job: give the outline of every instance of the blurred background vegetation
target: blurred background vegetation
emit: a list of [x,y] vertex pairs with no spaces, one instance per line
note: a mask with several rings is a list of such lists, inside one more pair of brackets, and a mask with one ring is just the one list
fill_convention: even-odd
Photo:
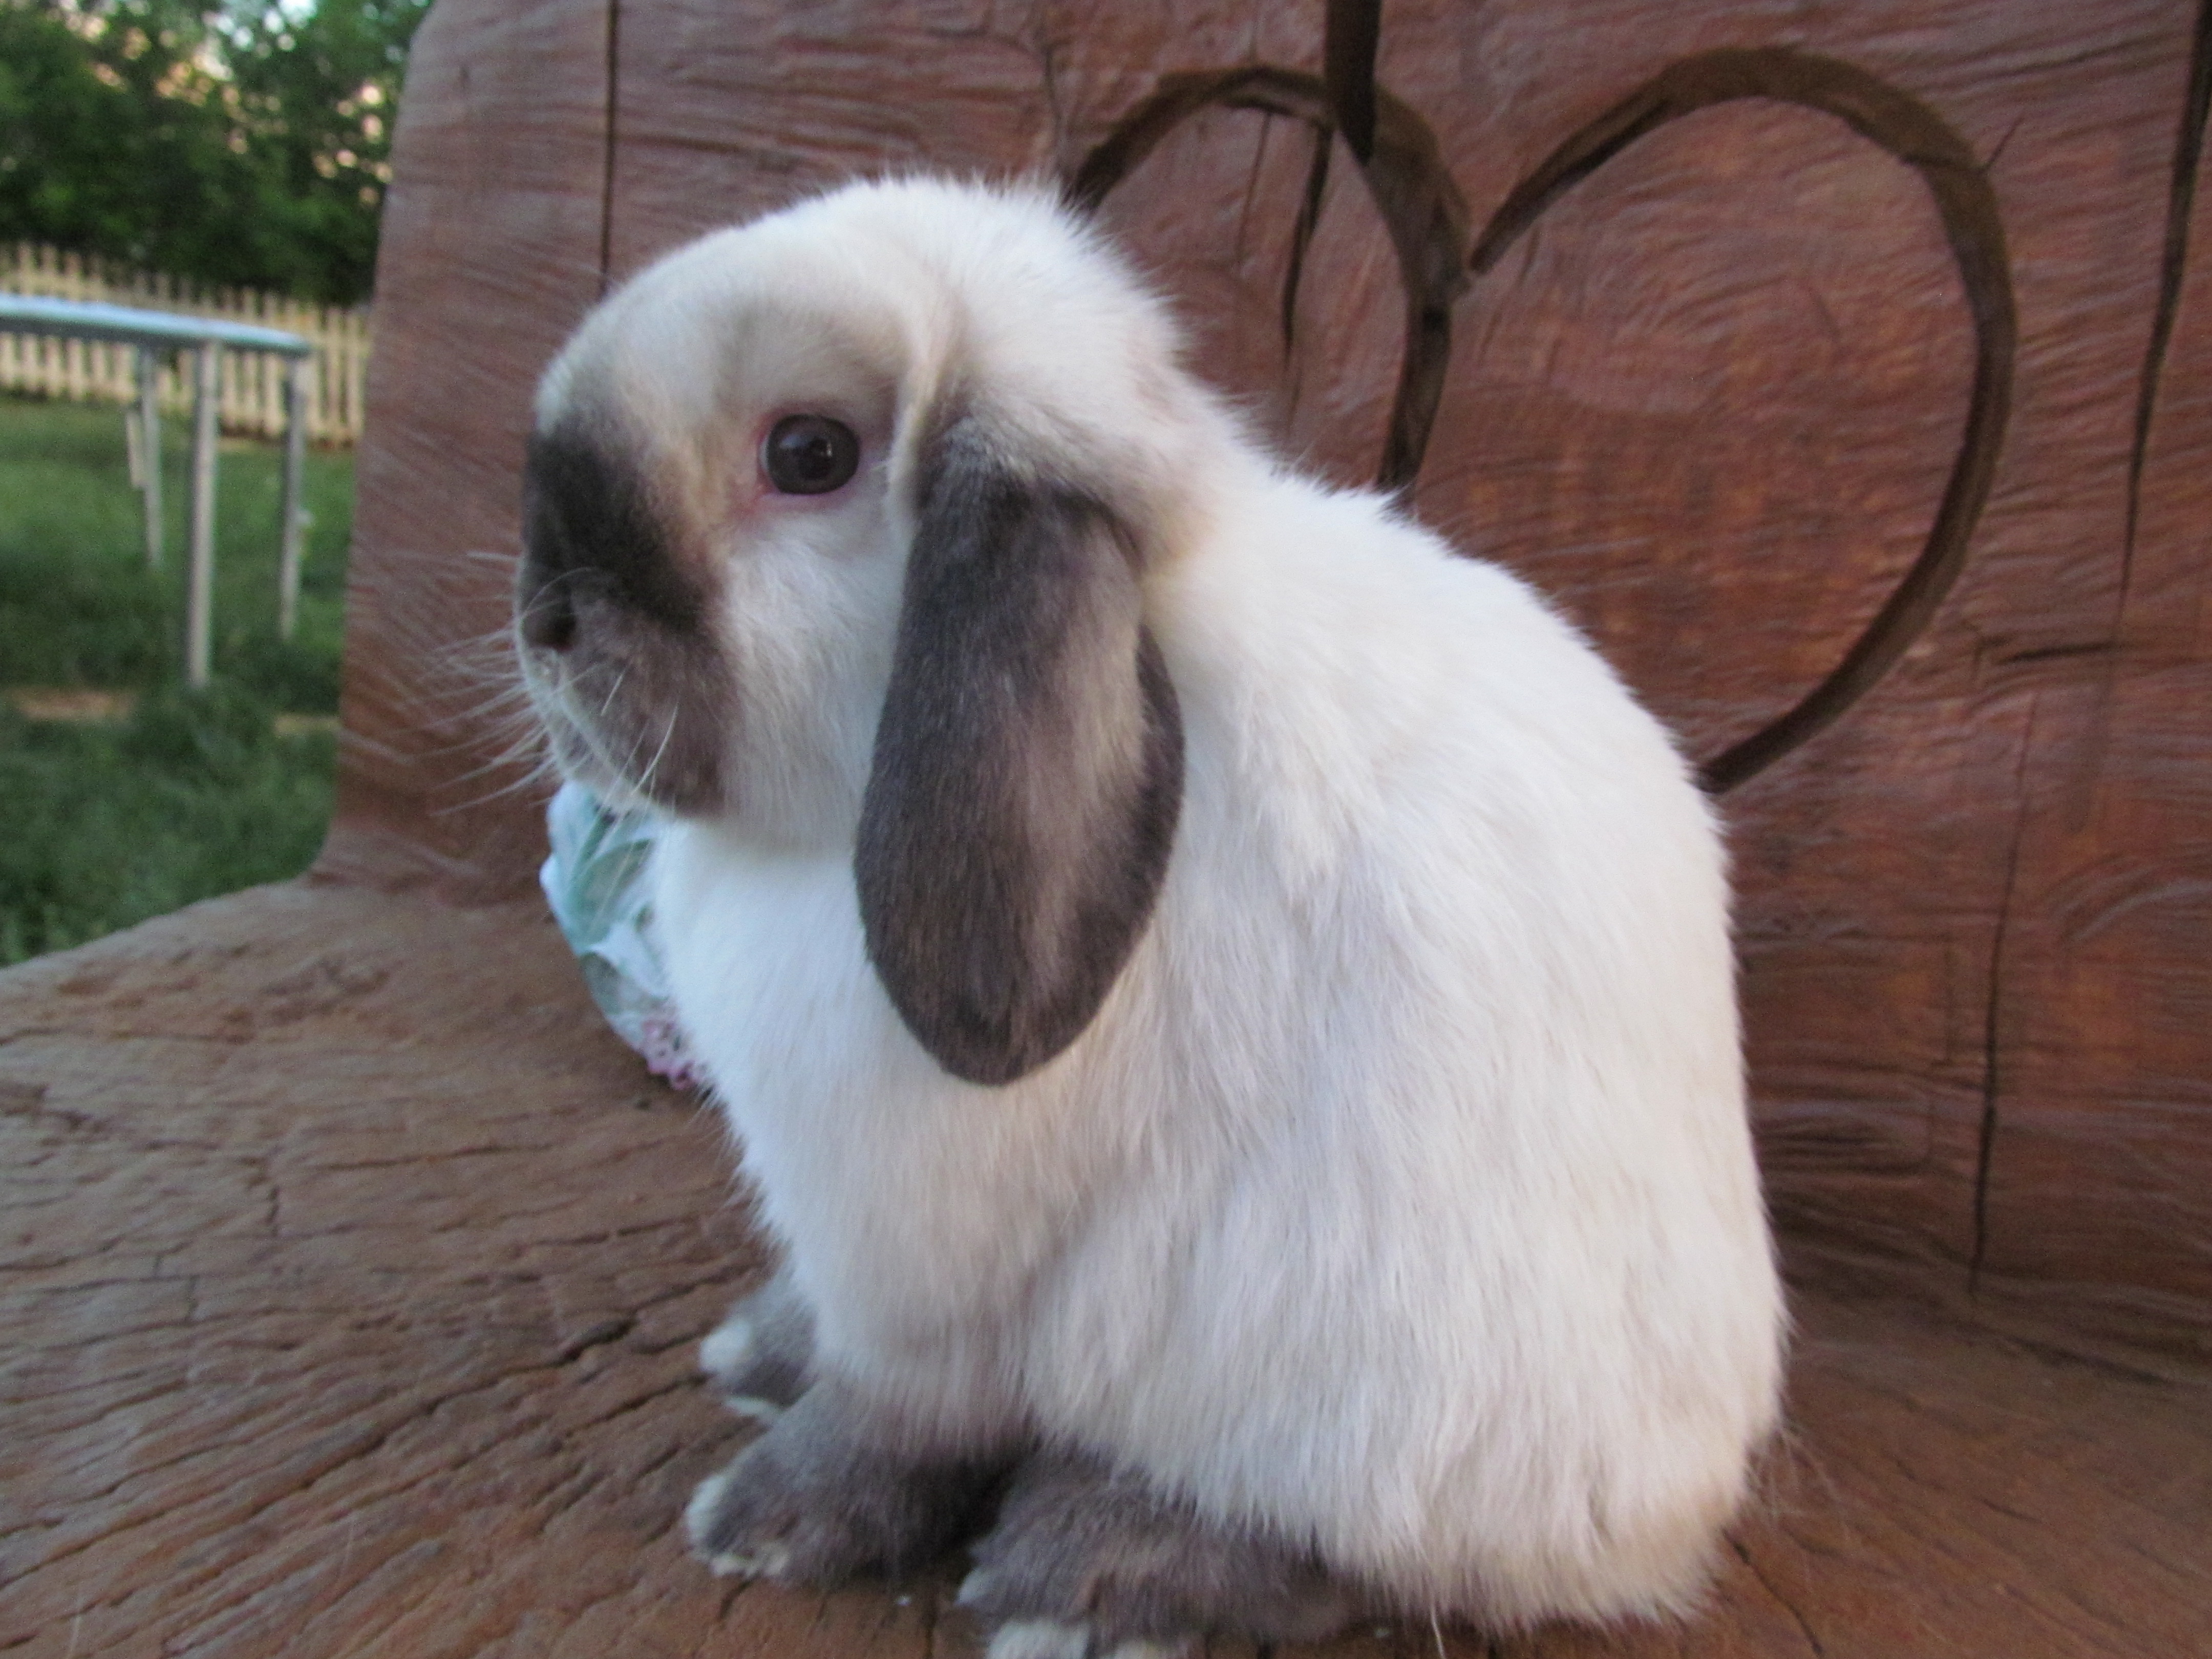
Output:
[[[311,452],[307,482],[309,529],[296,632],[281,641],[275,629],[280,455],[276,445],[226,438],[219,481],[214,684],[189,693],[179,675],[188,483],[185,422],[168,422],[163,461],[169,557],[158,572],[145,568],[138,495],[131,484],[119,409],[0,396],[0,964],[73,945],[200,898],[300,872],[319,848],[330,812],[353,459],[349,450]],[[406,48],[428,0],[311,0],[207,5],[174,0],[0,0],[0,240],[33,240],[206,283],[264,289],[325,304],[368,300]]]
[[368,296],[405,52],[429,0],[286,0],[285,3],[193,4],[187,0],[0,0],[0,240],[35,240],[204,282],[266,289],[326,303],[356,304]]
[[76,944],[204,897],[300,873],[319,849],[331,812],[346,549],[351,529],[352,453],[313,450],[307,459],[308,530],[295,634],[280,641],[276,625],[281,452],[275,444],[226,440],[221,454],[213,683],[187,692],[179,672],[190,439],[173,421],[163,457],[169,557],[161,571],[145,568],[139,495],[129,482],[120,413],[109,407],[0,398],[0,965]]

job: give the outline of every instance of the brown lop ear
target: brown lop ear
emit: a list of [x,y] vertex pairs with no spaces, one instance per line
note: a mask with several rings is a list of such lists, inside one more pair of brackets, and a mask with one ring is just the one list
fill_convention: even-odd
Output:
[[1182,732],[1175,695],[1157,645],[1141,623],[1135,538],[1096,495],[1020,465],[971,415],[943,426],[921,455],[919,508],[891,674],[859,829],[855,874],[870,957],[893,1002],[915,1036],[951,1074],[981,1085],[1012,1082],[1056,1056],[1088,1025],[1142,933],[1165,872],[1182,797]]

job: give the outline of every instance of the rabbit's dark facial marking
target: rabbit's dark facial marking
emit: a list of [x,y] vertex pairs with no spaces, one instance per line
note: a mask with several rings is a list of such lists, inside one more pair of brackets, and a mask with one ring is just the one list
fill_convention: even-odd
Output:
[[723,805],[722,757],[732,716],[722,652],[711,625],[714,595],[700,562],[688,560],[655,504],[643,468],[626,455],[617,437],[570,421],[531,439],[525,471],[524,551],[516,581],[516,629],[528,682],[564,769],[599,786],[623,785],[672,811],[708,813]]
[[918,474],[917,514],[892,668],[860,823],[855,871],[870,957],[908,1029],[950,1073],[976,1084],[1007,1084],[1062,1052],[1091,1022],[1142,934],[1164,879],[1182,795],[1182,732],[1176,696],[1157,646],[1142,623],[1136,535],[1095,495],[1005,449],[977,417],[956,416],[926,442]]
[[615,454],[616,441],[595,436],[573,423],[531,437],[525,470],[525,555],[520,569],[518,608],[526,641],[560,650],[574,634],[574,593],[593,589],[665,628],[679,631],[700,628],[708,605],[702,582],[679,564],[663,526],[652,507],[641,467]]

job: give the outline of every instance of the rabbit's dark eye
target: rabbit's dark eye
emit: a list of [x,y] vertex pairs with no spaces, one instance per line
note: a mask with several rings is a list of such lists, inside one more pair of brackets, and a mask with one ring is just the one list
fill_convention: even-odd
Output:
[[859,439],[847,425],[825,416],[802,414],[786,416],[775,424],[763,444],[763,466],[771,484],[780,493],[805,495],[830,493],[849,481],[857,471],[860,452]]

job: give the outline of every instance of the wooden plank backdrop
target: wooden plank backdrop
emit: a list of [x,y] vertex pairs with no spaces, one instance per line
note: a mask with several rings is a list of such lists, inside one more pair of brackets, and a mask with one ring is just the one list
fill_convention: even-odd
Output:
[[[1731,791],[1745,998],[1769,1189],[1800,1277],[1901,1285],[1993,1320],[2061,1314],[2082,1337],[2212,1352],[2212,282],[2196,198],[2212,10],[2191,0],[1917,0],[1811,8],[1783,0],[1590,1],[1569,22],[1537,0],[1396,0],[1382,11],[1376,171],[1298,114],[1321,82],[1323,8],[1219,0],[1121,5],[564,0],[523,13],[490,0],[447,0],[416,48],[387,220],[349,642],[344,774],[325,872],[481,899],[520,890],[539,854],[535,796],[505,764],[495,647],[516,540],[517,476],[533,376],[602,289],[688,236],[861,172],[908,167],[1076,176],[1146,106],[1199,72],[1272,64],[1285,76],[1218,89],[1112,177],[1100,212],[1183,307],[1203,371],[1241,396],[1291,454],[1344,481],[1374,477],[1390,443],[1408,325],[1429,356],[1435,411],[1411,498],[1422,518],[1553,593],[1705,759],[1768,727],[1831,673],[1925,555],[1977,394],[1997,340],[2008,411],[1954,585],[1890,639],[1898,658],[1836,718]],[[1467,258],[1507,204],[1535,211],[1480,271]],[[1580,134],[1597,164],[1548,191],[1542,169]],[[1987,202],[1995,231],[1946,225],[1943,192]],[[1607,116],[1666,76],[1646,116],[1605,140]],[[1449,256],[1405,290],[1395,234],[1413,259]]]

